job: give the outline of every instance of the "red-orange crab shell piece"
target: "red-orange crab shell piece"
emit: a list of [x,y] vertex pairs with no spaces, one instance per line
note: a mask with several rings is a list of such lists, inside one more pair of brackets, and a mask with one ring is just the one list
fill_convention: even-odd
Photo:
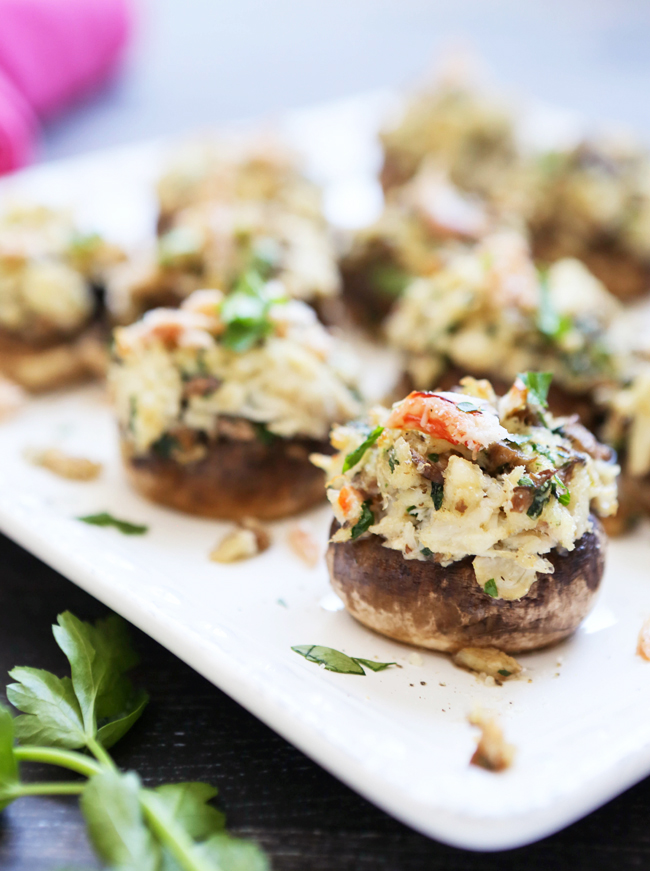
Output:
[[466,395],[443,392],[438,393],[413,391],[393,409],[385,424],[389,428],[409,430],[413,429],[426,433],[434,438],[444,440],[453,445],[462,445],[475,452],[507,437],[508,431],[499,424],[496,410],[486,401]]

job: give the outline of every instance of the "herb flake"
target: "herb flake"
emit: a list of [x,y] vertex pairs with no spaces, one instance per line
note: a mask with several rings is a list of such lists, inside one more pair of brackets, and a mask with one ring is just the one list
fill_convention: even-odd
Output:
[[484,592],[488,595],[493,598],[498,598],[498,589],[496,583],[494,579],[489,579],[486,583],[484,587]]
[[433,501],[434,507],[436,511],[440,510],[442,506],[444,497],[444,484],[440,483],[433,482],[431,488],[431,497]]
[[112,527],[126,535],[142,535],[149,531],[149,526],[137,524],[116,518],[108,512],[100,512],[100,513],[77,517],[76,519],[87,524],[102,527]]
[[304,657],[309,661],[321,665],[327,670],[344,674],[350,674],[365,675],[364,666],[374,672],[379,672],[385,670],[391,666],[397,666],[397,662],[380,662],[357,657],[351,657],[341,652],[331,648],[318,645],[298,645],[290,648],[295,652]]
[[528,394],[539,407],[544,408],[548,407],[547,399],[550,386],[552,379],[552,373],[548,372],[539,372],[529,371],[519,374],[518,377],[528,390]]
[[384,430],[384,426],[376,426],[362,443],[353,451],[346,456],[343,464],[342,473],[346,472],[360,462],[366,452],[378,439]]
[[355,540],[365,533],[374,522],[374,516],[369,501],[365,501],[362,506],[362,510],[360,518],[351,531],[351,540]]

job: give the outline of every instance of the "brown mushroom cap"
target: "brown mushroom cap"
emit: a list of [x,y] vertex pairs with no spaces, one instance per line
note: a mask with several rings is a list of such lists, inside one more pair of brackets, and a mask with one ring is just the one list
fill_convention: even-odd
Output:
[[434,561],[405,560],[401,552],[384,547],[382,537],[373,535],[355,541],[328,544],[327,561],[332,585],[350,613],[363,624],[386,636],[418,646],[452,653],[466,646],[496,647],[509,653],[543,648],[570,635],[590,611],[604,572],[605,536],[600,522],[592,516],[593,529],[577,541],[574,551],[563,553],[555,550],[545,555],[554,566],[554,574],[540,574],[525,597],[514,601],[491,598],[476,582],[471,555],[444,568]]
[[104,332],[99,324],[91,323],[80,330],[68,334],[52,331],[49,335],[26,339],[0,328],[0,372],[31,392],[36,393],[72,385],[103,375],[108,364],[108,356]]
[[316,440],[275,438],[269,445],[256,441],[219,440],[209,445],[206,454],[196,462],[180,463],[173,459],[159,456],[151,452],[144,456],[134,455],[129,442],[122,438],[122,453],[130,483],[144,496],[153,501],[187,513],[219,519],[238,520],[248,517],[270,520],[291,516],[317,504],[325,498],[324,473],[309,462],[309,454],[315,451],[328,454],[331,450],[328,444]]

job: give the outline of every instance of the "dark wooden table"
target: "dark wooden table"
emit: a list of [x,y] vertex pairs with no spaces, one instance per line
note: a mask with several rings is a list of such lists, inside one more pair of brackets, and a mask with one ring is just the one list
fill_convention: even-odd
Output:
[[[509,871],[513,869],[567,870],[650,869],[650,778],[588,818],[532,847],[497,854],[476,854],[446,847],[409,830],[348,789],[166,650],[133,628],[134,639],[142,659],[133,677],[151,693],[151,703],[139,723],[113,751],[119,765],[137,770],[146,784],[201,779],[219,787],[219,803],[234,833],[255,839],[270,853],[275,871],[445,871]],[[8,539],[0,536],[0,674],[18,664],[46,668],[63,675],[67,664],[54,642],[50,627],[59,612],[68,609],[87,620],[107,613],[101,604]],[[29,798],[19,800],[2,813],[0,828],[0,868],[4,871],[48,871],[99,868],[87,841],[75,798]],[[53,773],[34,766],[24,766],[36,780]]]

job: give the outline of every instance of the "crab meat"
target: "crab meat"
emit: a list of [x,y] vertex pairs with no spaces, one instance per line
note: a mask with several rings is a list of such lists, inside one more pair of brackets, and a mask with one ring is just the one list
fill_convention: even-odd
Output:
[[444,440],[454,445],[463,445],[474,453],[507,437],[509,432],[500,425],[496,411],[490,403],[477,397],[469,397],[461,394],[442,392],[436,393],[415,391],[394,407],[385,425],[389,428],[418,430],[438,439]]

